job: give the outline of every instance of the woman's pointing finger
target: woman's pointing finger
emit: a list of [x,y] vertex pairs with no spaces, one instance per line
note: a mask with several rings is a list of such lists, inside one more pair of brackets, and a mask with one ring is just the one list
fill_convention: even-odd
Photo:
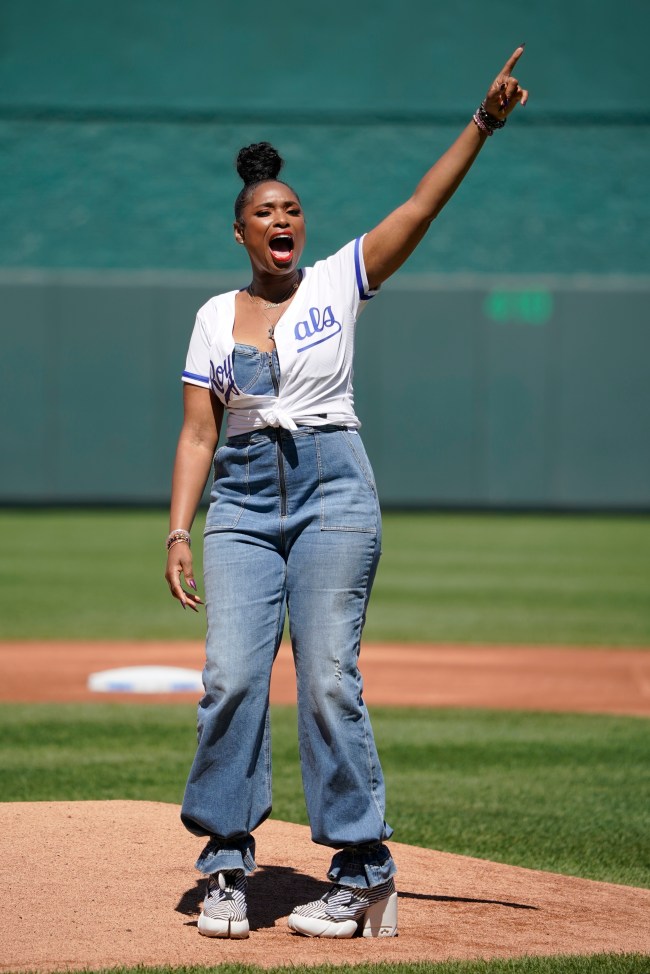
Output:
[[522,55],[524,51],[525,43],[518,46],[506,63],[499,75],[499,77],[505,76],[509,76],[512,72],[519,59]]

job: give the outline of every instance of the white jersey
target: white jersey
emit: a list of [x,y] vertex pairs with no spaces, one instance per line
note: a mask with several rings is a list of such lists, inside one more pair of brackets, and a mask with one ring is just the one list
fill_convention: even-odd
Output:
[[354,411],[352,380],[355,323],[364,302],[377,293],[369,290],[360,237],[348,244],[332,256],[302,271],[302,279],[292,301],[275,326],[274,336],[281,372],[278,396],[245,394],[237,388],[233,372],[235,298],[239,291],[232,291],[211,298],[198,312],[182,378],[184,382],[211,389],[228,410],[227,436],[232,436],[268,426],[281,427],[292,430],[301,425],[317,426],[331,424],[357,428],[361,425]]

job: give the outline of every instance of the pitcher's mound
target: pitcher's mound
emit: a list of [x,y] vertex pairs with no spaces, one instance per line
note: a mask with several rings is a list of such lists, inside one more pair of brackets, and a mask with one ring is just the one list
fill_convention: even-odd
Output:
[[151,802],[73,802],[0,804],[1,915],[0,970],[45,972],[118,966],[214,964],[236,961],[264,966],[379,961],[435,961],[450,958],[481,958],[571,953],[622,952],[650,953],[650,891],[549,874],[391,843],[399,871],[399,938],[328,941],[306,939],[289,931],[285,919],[295,904],[319,897],[328,887],[322,880],[330,857],[327,850],[311,844],[308,828],[270,820],[257,831],[257,861],[261,866],[249,882],[250,939],[240,941],[212,940],[198,936],[196,922],[204,884],[192,866],[204,842],[191,836],[180,826],[178,806]]

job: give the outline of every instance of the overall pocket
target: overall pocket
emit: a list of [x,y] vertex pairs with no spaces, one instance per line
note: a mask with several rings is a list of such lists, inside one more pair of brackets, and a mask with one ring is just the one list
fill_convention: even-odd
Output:
[[250,494],[250,463],[248,446],[234,447],[225,445],[217,449],[214,459],[214,478],[211,491],[210,504],[206,518],[205,533],[216,530],[232,529],[236,527],[246,507],[246,502]]
[[273,394],[270,361],[273,360],[278,375],[277,352],[270,353],[262,352],[253,346],[237,343],[234,350],[233,365],[236,384],[241,393],[252,395],[266,395]]
[[316,433],[316,440],[321,508],[321,530],[360,532],[377,534],[380,514],[373,474],[361,440],[357,433],[348,429],[329,432]]

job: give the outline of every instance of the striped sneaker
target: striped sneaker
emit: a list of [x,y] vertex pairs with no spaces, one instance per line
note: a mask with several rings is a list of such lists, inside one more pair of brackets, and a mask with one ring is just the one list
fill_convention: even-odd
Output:
[[310,937],[352,938],[359,929],[363,937],[391,937],[397,935],[397,895],[392,877],[387,882],[369,889],[335,885],[320,899],[295,908],[288,919],[288,925],[292,930]]
[[249,924],[247,918],[246,892],[247,882],[242,870],[217,872],[209,877],[206,895],[203,904],[203,909],[198,921],[198,932],[204,936],[242,939],[249,937]]

